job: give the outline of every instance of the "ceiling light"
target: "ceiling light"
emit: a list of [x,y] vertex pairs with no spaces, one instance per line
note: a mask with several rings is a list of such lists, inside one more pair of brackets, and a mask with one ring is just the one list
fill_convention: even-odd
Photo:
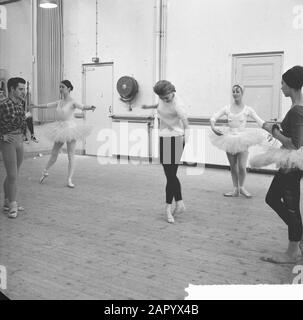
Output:
[[57,4],[55,0],[40,0],[40,7],[43,8],[49,9],[54,8],[58,7],[57,6]]

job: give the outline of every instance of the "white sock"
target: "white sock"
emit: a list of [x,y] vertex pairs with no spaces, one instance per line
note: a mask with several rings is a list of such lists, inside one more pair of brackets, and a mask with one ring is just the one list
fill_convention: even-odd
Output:
[[12,202],[9,204],[9,208],[12,209],[18,208],[17,207],[17,203],[15,200],[14,202]]
[[182,200],[176,202],[176,207],[181,208],[185,208],[184,201]]

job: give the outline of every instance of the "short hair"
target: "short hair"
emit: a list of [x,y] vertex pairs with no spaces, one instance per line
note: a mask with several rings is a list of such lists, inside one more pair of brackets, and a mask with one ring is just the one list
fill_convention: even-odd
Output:
[[287,85],[291,88],[292,88],[296,90],[301,90],[301,89],[303,85],[303,67],[298,65],[293,67],[287,71],[282,75],[282,78]]
[[60,82],[66,86],[66,87],[70,89],[70,91],[73,91],[74,88],[72,84],[69,80],[64,80]]
[[16,89],[20,83],[22,84],[26,84],[26,82],[23,78],[17,77],[13,77],[15,78],[10,78],[7,83],[8,92],[11,92],[11,88]]
[[171,93],[176,92],[175,86],[170,82],[166,80],[159,80],[155,85],[153,89],[155,93],[159,96],[163,96]]

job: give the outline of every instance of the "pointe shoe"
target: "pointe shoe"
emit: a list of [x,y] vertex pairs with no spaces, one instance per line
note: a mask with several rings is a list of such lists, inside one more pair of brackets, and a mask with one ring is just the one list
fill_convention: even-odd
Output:
[[224,194],[225,197],[238,197],[240,195],[239,190],[238,188],[235,188],[234,191],[229,192],[225,193]]
[[240,187],[239,191],[241,192],[239,193],[243,195],[247,198],[252,198],[252,196],[244,187]]
[[39,181],[39,182],[41,185],[44,181],[49,175],[48,171],[44,170],[43,169],[42,175]]
[[10,208],[8,214],[8,218],[12,219],[16,219],[18,215],[18,207],[16,206],[17,207]]
[[67,187],[72,189],[76,187],[75,186],[70,180],[67,184]]

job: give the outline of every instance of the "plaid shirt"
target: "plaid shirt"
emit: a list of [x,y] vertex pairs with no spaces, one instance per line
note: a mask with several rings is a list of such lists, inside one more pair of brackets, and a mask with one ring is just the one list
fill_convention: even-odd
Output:
[[22,132],[24,132],[26,128],[25,114],[24,107],[24,102],[21,101],[16,103],[12,100],[9,98],[6,99],[0,102],[0,136],[7,134],[16,130],[21,129]]

